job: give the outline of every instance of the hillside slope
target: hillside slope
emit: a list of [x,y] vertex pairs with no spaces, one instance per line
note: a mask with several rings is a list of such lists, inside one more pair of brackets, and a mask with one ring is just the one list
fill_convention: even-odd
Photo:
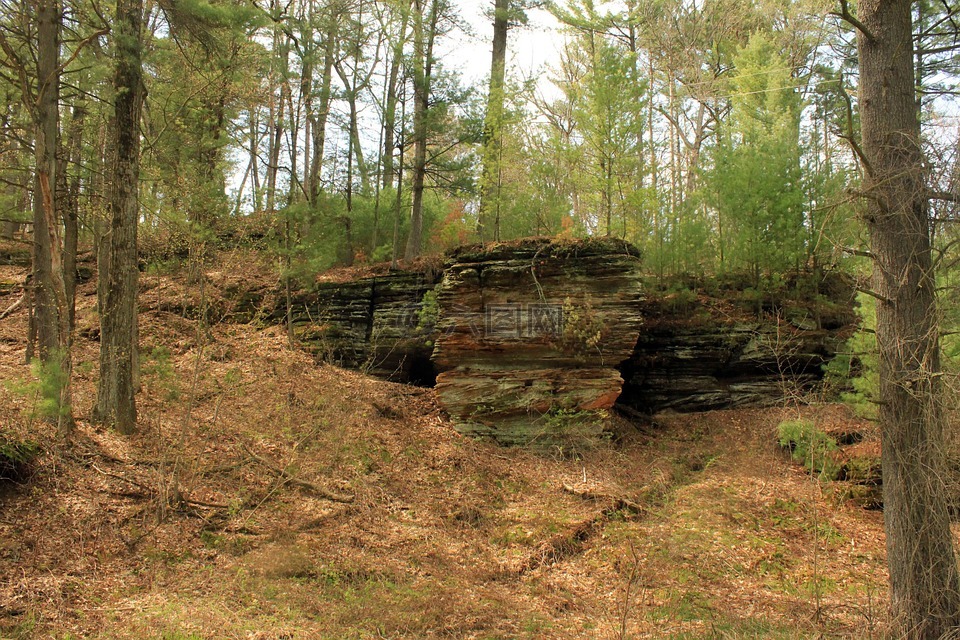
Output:
[[[366,638],[869,637],[881,633],[886,585],[881,515],[844,503],[790,462],[776,445],[776,423],[800,412],[827,428],[852,422],[843,408],[833,406],[658,416],[654,424],[618,423],[618,439],[587,450],[539,453],[463,438],[452,429],[430,390],[396,385],[328,366],[289,346],[282,329],[223,323],[207,327],[161,303],[178,292],[200,299],[217,296],[223,282],[255,269],[244,256],[227,256],[200,291],[174,276],[145,277],[141,304],[142,384],[139,434],[125,439],[84,420],[94,400],[97,354],[93,283],[84,284],[79,300],[75,404],[79,423],[74,445],[58,452],[47,426],[29,416],[34,400],[21,384],[0,386],[0,422],[5,430],[46,444],[30,479],[0,488],[0,637],[207,638]],[[0,322],[0,377],[6,382],[31,379],[23,360],[27,315],[21,310]],[[0,282],[22,282],[22,268],[0,266]],[[0,290],[0,311],[18,296],[13,284]]]

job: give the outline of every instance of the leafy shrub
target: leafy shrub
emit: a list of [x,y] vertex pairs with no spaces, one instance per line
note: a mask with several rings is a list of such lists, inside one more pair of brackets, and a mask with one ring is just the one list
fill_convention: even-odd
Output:
[[788,420],[780,423],[778,427],[778,437],[780,446],[790,450],[792,459],[796,462],[801,464],[812,473],[818,474],[822,478],[832,480],[838,477],[840,470],[840,466],[830,454],[838,449],[838,445],[834,439],[819,429],[810,420]]

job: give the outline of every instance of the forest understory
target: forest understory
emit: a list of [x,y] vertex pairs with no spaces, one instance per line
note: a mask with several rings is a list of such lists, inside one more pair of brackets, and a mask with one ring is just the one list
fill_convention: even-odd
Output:
[[[79,426],[69,448],[57,447],[53,428],[35,416],[36,392],[25,358],[27,314],[21,309],[0,322],[0,420],[8,431],[40,445],[41,455],[24,476],[3,482],[0,509],[0,636],[71,638],[715,638],[884,637],[888,593],[882,515],[846,501],[839,485],[817,480],[777,445],[777,423],[803,415],[828,432],[858,432],[867,438],[858,446],[879,447],[875,429],[836,404],[657,415],[649,423],[614,419],[616,438],[581,451],[508,449],[458,435],[436,403],[433,390],[389,383],[327,365],[290,346],[282,327],[222,322],[209,326],[169,310],[177,296],[218,296],[224,276],[266,279],[270,266],[248,252],[223,253],[206,274],[203,292],[178,272],[144,275],[140,295],[141,390],[138,434],[124,437],[84,420],[95,400],[97,352],[94,279],[80,286],[73,400]],[[11,307],[26,273],[23,267],[0,266],[0,308]]]

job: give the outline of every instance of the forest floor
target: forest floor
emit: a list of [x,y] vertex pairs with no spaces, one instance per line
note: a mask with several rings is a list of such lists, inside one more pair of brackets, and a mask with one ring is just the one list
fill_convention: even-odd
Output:
[[[209,327],[166,309],[160,300],[190,289],[178,275],[145,275],[141,305],[142,384],[139,433],[125,438],[85,420],[94,401],[98,353],[93,282],[81,286],[74,362],[77,433],[70,448],[57,447],[50,427],[32,416],[31,371],[24,363],[27,317],[21,309],[0,324],[0,427],[45,445],[31,478],[0,486],[0,638],[713,638],[882,637],[887,590],[882,515],[843,501],[829,483],[820,483],[791,461],[775,442],[778,421],[803,414],[824,427],[870,430],[837,405],[659,415],[650,423],[617,422],[618,439],[572,455],[567,451],[536,452],[463,438],[453,429],[429,389],[392,384],[314,361],[312,357],[289,346],[281,328],[222,322]],[[214,296],[219,273],[242,277],[256,267],[238,255],[218,265],[208,284]],[[0,283],[23,282],[24,268],[3,266]],[[14,285],[0,288],[0,312],[19,296]]]

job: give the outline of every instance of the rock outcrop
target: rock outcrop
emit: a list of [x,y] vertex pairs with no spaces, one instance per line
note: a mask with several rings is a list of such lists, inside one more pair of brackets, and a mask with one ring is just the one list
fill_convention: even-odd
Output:
[[[462,433],[490,437],[509,444],[544,443],[595,436],[604,427],[603,413],[616,403],[646,415],[664,410],[693,411],[783,403],[785,395],[810,391],[823,376],[822,365],[830,360],[853,330],[852,288],[838,276],[800,278],[762,296],[747,284],[705,277],[697,281],[652,284],[644,291],[638,250],[613,238],[565,242],[534,239],[485,247],[464,247],[450,254],[443,266],[374,272],[358,278],[352,271],[318,281],[311,289],[294,292],[291,305],[293,330],[300,343],[327,361],[396,381],[437,386],[438,396]],[[228,295],[235,303],[224,316],[239,320],[247,316],[278,324],[285,320],[285,302],[279,292],[259,290]]]
[[768,301],[759,310],[753,307],[756,302],[743,300],[743,289],[706,293],[698,286],[667,294],[650,293],[642,308],[645,324],[632,357],[621,365],[625,383],[620,403],[648,414],[668,409],[685,412],[782,403],[786,397],[807,392],[823,377],[822,367],[836,354],[852,331],[855,320],[852,310],[852,288],[833,278],[822,294],[810,294],[808,298]]
[[602,411],[610,409],[619,397],[623,381],[616,367],[632,355],[642,324],[639,305],[642,292],[638,251],[629,244],[611,239],[564,242],[537,239],[489,247],[466,247],[454,253],[435,296],[439,314],[433,360],[439,371],[436,387],[441,401],[462,433],[490,437],[506,444],[548,444],[595,436],[603,429]]
[[436,374],[430,359],[434,337],[433,317],[421,311],[423,298],[436,285],[437,275],[422,271],[395,271],[350,281],[318,282],[314,290],[297,292],[292,303],[292,322],[295,335],[300,342],[326,361],[395,381],[432,385]]

